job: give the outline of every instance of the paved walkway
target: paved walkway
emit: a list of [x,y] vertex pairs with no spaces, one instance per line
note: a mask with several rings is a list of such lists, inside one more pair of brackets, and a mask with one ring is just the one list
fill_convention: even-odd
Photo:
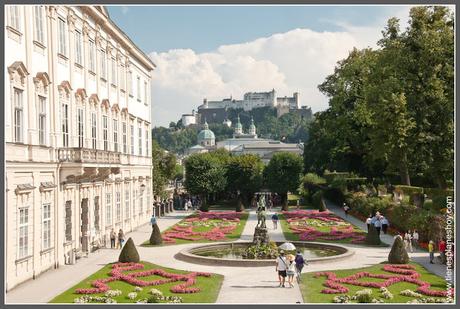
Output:
[[[414,250],[414,252],[408,252],[409,256],[411,260],[420,264],[424,267],[430,272],[442,277],[445,277],[446,273],[446,265],[440,264],[429,264],[429,255],[427,251],[421,250]],[[356,226],[361,229],[365,231],[367,230],[367,225],[362,221],[350,215],[347,216],[342,208],[329,201],[326,201],[327,208],[334,213],[340,217]],[[394,236],[386,234],[381,234],[381,240],[387,244],[392,245],[394,241]],[[388,254],[391,249],[392,248],[388,248]]]
[[[34,280],[30,280],[14,288],[5,295],[5,303],[47,303],[56,296],[70,288],[92,274],[97,271],[103,266],[116,260],[121,250],[107,249],[99,249],[94,253],[89,255],[87,258],[83,257],[78,260],[76,265],[61,265],[58,269],[47,271]],[[164,230],[181,220],[188,214],[176,212],[158,219],[158,223],[160,230]],[[136,230],[127,234],[127,237],[132,237],[136,244],[140,244],[149,238],[151,230],[150,223],[140,227]]]

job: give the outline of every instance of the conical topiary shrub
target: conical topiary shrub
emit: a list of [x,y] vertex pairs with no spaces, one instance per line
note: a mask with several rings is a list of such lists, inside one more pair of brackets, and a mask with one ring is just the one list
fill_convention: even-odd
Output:
[[410,260],[407,252],[405,248],[404,242],[401,236],[398,235],[395,239],[394,243],[388,256],[388,262],[392,264],[407,264]]
[[136,263],[140,261],[140,258],[138,252],[134,243],[131,237],[130,237],[124,246],[119,256],[119,257],[118,261],[123,263],[132,262],[136,262]]
[[162,244],[162,238],[161,233],[157,224],[154,224],[152,227],[152,232],[150,237],[149,242],[151,245],[158,245]]
[[368,245],[380,245],[381,243],[380,237],[374,225],[372,223],[369,228],[369,230],[366,236],[365,243]]

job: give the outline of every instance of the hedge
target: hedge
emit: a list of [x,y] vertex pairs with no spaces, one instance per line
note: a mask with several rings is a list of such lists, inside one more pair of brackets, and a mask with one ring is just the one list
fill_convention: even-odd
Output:
[[425,190],[421,187],[417,187],[404,185],[396,185],[394,190],[397,191],[403,192],[405,195],[409,195],[409,196],[415,193],[423,193],[424,191]]
[[346,178],[350,177],[350,174],[347,172],[333,172],[325,171],[323,175],[324,178],[328,184],[332,183],[333,180],[339,178]]

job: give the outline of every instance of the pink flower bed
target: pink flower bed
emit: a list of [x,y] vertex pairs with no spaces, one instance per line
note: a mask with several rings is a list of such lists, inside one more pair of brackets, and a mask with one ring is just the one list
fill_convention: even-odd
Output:
[[[394,274],[374,274],[367,272],[359,272],[350,276],[342,278],[337,278],[336,274],[332,272],[319,272],[315,274],[316,278],[323,276],[327,278],[323,285],[328,288],[322,290],[321,292],[325,294],[340,294],[349,292],[349,289],[342,284],[348,284],[358,286],[375,288],[388,287],[399,282],[406,282],[418,285],[418,287],[416,291],[424,295],[435,297],[447,297],[447,291],[443,290],[431,290],[430,287],[431,287],[430,283],[420,280],[420,274],[416,271],[414,266],[410,265],[398,265],[388,264],[383,266],[383,270]],[[385,279],[381,282],[373,282],[359,281],[360,278],[366,278],[364,277],[372,278]]]
[[[227,211],[223,212],[200,212],[195,216],[183,220],[187,223],[190,223],[190,226],[182,226],[176,225],[172,227],[172,229],[167,231],[162,234],[163,241],[166,243],[176,243],[176,239],[188,240],[189,241],[203,240],[220,241],[225,239],[227,234],[232,234],[236,228],[240,220],[241,213],[239,213],[232,211]],[[210,220],[220,220],[223,222],[233,222],[236,224],[228,225],[216,226],[205,232],[194,232],[192,224],[197,221],[204,222]]]
[[[196,287],[190,287],[196,283],[196,276],[210,277],[211,273],[198,272],[194,272],[187,274],[179,274],[169,273],[161,269],[154,269],[138,272],[124,273],[130,271],[144,269],[144,265],[139,263],[117,263],[112,265],[112,269],[109,274],[110,278],[98,279],[91,283],[93,288],[82,289],[84,288],[76,289],[75,293],[80,294],[92,294],[103,293],[110,289],[106,283],[116,281],[123,281],[135,286],[153,286],[160,285],[172,282],[184,281],[184,283],[176,285],[170,288],[170,291],[174,293],[196,293],[200,291],[200,289]],[[157,275],[166,279],[160,279],[148,281],[139,279],[138,277],[146,277],[153,275]]]
[[331,225],[331,228],[329,232],[320,231],[312,226],[308,226],[308,219],[313,219],[325,222],[340,223],[345,223],[345,221],[334,214],[328,211],[321,212],[317,210],[298,210],[296,211],[286,211],[282,212],[285,217],[290,229],[294,234],[298,234],[300,240],[306,241],[327,240],[333,241],[336,240],[350,239],[351,243],[360,243],[364,242],[366,235],[362,232],[355,232],[352,225],[342,226],[339,225],[335,226]]

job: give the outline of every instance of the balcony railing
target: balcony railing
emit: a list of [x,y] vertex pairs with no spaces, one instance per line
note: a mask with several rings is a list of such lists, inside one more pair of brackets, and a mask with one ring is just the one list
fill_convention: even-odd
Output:
[[84,148],[62,148],[58,150],[58,158],[60,162],[90,163],[99,163],[120,164],[121,162],[120,153],[108,151],[92,149]]

